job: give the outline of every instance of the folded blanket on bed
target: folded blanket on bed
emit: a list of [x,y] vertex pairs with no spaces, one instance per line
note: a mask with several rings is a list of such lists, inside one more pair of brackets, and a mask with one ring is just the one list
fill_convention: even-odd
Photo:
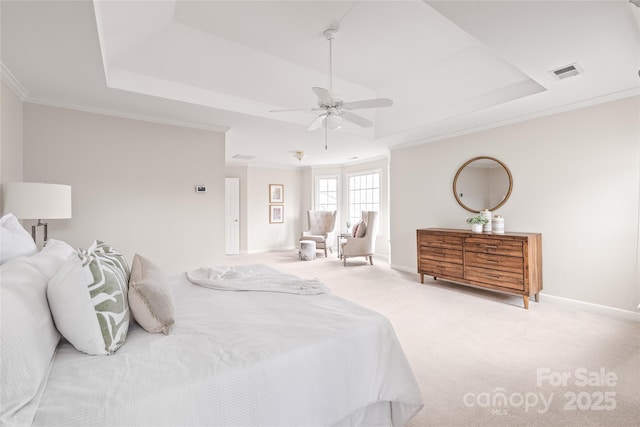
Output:
[[186,273],[188,280],[194,284],[218,290],[233,291],[245,291],[278,292],[305,295],[313,295],[330,293],[330,290],[317,279],[304,279],[278,272],[269,268],[257,269],[236,268],[227,266],[200,268]]

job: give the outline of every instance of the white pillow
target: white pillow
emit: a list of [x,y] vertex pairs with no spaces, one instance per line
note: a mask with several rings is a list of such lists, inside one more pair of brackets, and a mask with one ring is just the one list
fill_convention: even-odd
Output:
[[49,239],[43,249],[39,252],[27,258],[27,260],[43,274],[47,280],[51,280],[59,270],[63,264],[75,251],[70,245],[63,241],[53,239]]
[[22,226],[16,217],[12,213],[8,213],[0,219],[0,265],[11,259],[20,256],[28,256],[37,252],[37,247],[32,237]]
[[122,255],[103,242],[96,241],[86,250],[79,249],[76,255],[70,256],[49,283],[47,294],[52,315],[59,331],[75,348],[87,354],[98,355],[112,354],[124,344],[129,324],[129,310],[127,298],[128,284],[130,271],[125,259]]
[[25,256],[7,262],[0,267],[0,320],[2,327],[0,338],[0,348],[1,354],[0,375],[2,379],[0,390],[0,425],[31,425],[50,368],[50,364],[60,337],[54,325],[46,298],[47,280]]

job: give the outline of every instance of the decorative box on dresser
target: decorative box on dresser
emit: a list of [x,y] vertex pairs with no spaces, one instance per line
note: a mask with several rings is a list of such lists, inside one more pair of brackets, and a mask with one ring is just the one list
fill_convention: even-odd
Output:
[[529,297],[533,296],[539,302],[539,293],[542,289],[542,237],[540,233],[475,233],[465,230],[437,228],[417,229],[417,241],[418,271],[422,284],[425,275],[444,280],[523,296],[524,308],[528,309]]

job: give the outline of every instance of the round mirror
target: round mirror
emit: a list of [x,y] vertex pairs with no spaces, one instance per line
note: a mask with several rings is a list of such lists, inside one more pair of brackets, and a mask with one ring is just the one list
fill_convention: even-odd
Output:
[[495,210],[502,206],[508,199],[511,193],[513,184],[511,172],[503,162],[491,157],[476,157],[466,162],[458,169],[453,182],[453,193],[459,205],[468,211],[478,213],[484,209]]

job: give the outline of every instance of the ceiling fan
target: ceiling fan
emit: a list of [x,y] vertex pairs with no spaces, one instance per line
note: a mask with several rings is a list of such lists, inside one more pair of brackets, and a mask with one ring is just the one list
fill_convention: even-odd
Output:
[[271,112],[306,111],[321,111],[317,118],[309,125],[308,130],[314,130],[320,128],[321,126],[325,128],[325,150],[327,147],[327,129],[335,130],[341,128],[343,119],[365,128],[374,125],[371,121],[366,118],[352,112],[352,110],[371,108],[390,107],[393,103],[392,99],[385,98],[380,98],[349,102],[337,98],[333,91],[332,60],[332,42],[338,30],[337,26],[331,26],[322,33],[329,42],[329,89],[318,87],[311,88],[318,98],[318,107],[275,110],[271,110]]

